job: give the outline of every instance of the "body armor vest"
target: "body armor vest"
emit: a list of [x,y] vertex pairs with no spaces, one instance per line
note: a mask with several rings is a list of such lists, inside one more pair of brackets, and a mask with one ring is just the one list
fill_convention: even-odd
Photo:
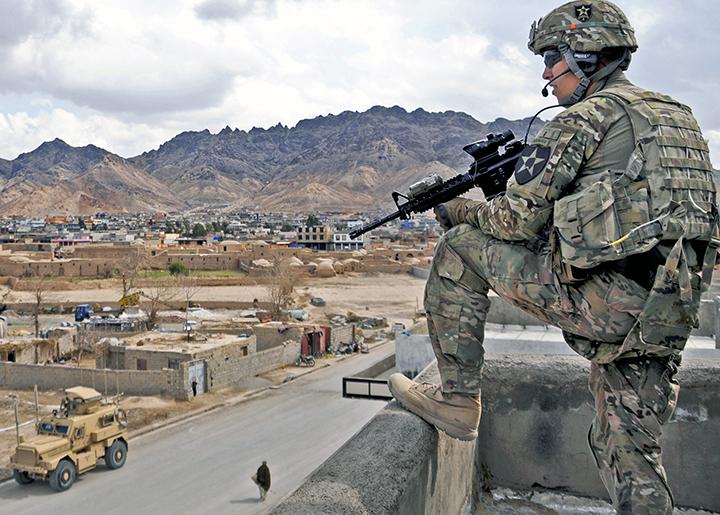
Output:
[[628,115],[632,126],[636,145],[625,170],[609,170],[596,182],[579,192],[559,199],[554,206],[554,224],[557,230],[563,262],[577,268],[592,268],[606,262],[623,259],[631,255],[649,251],[662,240],[691,240],[710,241],[716,226],[716,192],[707,144],[690,109],[667,96],[631,86],[606,88],[595,95],[613,99]]
[[[597,94],[614,100],[628,114],[634,133],[635,147],[624,170],[608,170],[600,179],[581,191],[558,200],[554,207],[554,221],[563,263],[571,267],[590,268],[650,250],[661,242],[672,247],[663,265],[658,266],[652,286],[636,324],[621,345],[610,345],[595,361],[608,362],[623,356],[652,355],[665,356],[681,352],[692,329],[697,326],[701,295],[709,286],[719,246],[716,189],[707,145],[689,108],[666,96],[631,86],[605,88]],[[704,256],[695,254],[695,248],[704,249]]]

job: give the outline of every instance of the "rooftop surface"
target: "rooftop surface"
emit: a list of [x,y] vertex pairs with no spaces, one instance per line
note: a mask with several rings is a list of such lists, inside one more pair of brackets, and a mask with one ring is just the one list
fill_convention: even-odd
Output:
[[131,337],[123,338],[127,342],[125,349],[146,350],[160,352],[184,353],[191,354],[215,349],[230,345],[239,345],[248,344],[252,341],[250,337],[241,338],[235,335],[222,334],[203,336],[207,340],[201,341],[197,341],[192,339],[188,342],[186,334],[174,334],[149,332]]

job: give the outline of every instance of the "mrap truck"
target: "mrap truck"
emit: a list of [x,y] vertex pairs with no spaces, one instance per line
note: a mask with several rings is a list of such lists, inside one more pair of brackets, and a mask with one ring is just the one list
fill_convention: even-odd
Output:
[[114,469],[122,467],[126,461],[128,449],[127,415],[119,404],[117,397],[112,400],[104,399],[102,395],[92,388],[79,386],[66,389],[60,407],[38,421],[35,436],[25,439],[19,436],[15,453],[11,458],[11,466],[15,481],[23,486],[39,479],[48,480],[51,488],[59,492],[69,489],[79,475],[96,467],[99,459],[103,459],[107,468]]

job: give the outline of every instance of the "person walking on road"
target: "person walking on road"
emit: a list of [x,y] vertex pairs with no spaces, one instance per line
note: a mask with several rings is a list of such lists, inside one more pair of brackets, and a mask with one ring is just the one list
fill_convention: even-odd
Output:
[[266,500],[266,495],[270,488],[271,484],[271,477],[269,469],[266,461],[263,461],[261,466],[257,470],[256,474],[252,476],[252,480],[258,485],[260,493],[260,500],[261,502]]

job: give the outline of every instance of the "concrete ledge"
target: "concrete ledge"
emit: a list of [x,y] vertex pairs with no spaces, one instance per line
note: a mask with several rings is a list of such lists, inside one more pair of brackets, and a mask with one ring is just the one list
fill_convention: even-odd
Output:
[[353,375],[353,377],[368,378],[375,378],[391,369],[395,366],[396,362],[396,358],[395,354],[392,354],[374,364],[367,368]]
[[[559,490],[577,495],[607,498],[587,442],[587,433],[594,414],[592,399],[587,386],[589,363],[581,357],[529,355],[493,355],[486,363],[483,382],[483,412],[477,451],[477,467],[491,477],[490,484],[527,490],[538,487]],[[663,443],[663,459],[676,502],[680,506],[720,511],[720,498],[716,486],[720,471],[720,379],[720,359],[699,359],[685,358],[677,376],[681,386],[678,408],[673,418],[664,428]]]
[[[401,408],[393,401],[311,475],[302,485],[271,512],[276,515],[317,514],[400,514],[415,515],[427,513],[460,514],[472,491],[475,442],[462,442],[448,438],[415,416]],[[421,375],[421,380],[437,381],[437,369]]]
[[[482,490],[506,486],[521,491],[551,490],[583,497],[608,499],[587,442],[587,432],[594,415],[592,400],[588,387],[589,362],[577,356],[530,354],[504,354],[488,353],[483,382],[483,411],[479,439],[475,442],[462,442],[451,439],[392,402],[310,476],[302,485],[271,512],[277,515],[300,514],[459,514],[471,504],[490,513],[516,513],[496,509],[479,495]],[[663,429],[664,462],[677,505],[720,512],[720,498],[716,486],[720,469],[720,358],[695,359],[686,357],[678,375],[681,386],[679,405],[673,418]],[[433,364],[418,377],[420,381],[438,382],[437,367]]]

